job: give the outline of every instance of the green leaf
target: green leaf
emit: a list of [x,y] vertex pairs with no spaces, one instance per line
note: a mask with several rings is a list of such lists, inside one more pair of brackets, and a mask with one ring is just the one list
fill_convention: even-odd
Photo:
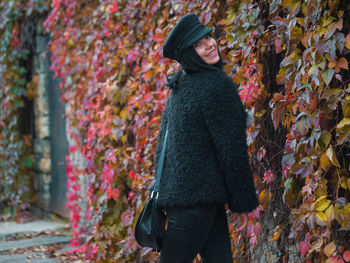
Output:
[[309,70],[308,74],[309,76],[312,75],[318,75],[319,70],[317,65],[313,65],[315,66],[312,66]]
[[331,138],[331,134],[328,132],[330,131],[324,130],[321,135],[319,141],[318,141],[320,146],[323,148],[327,148],[330,142]]
[[334,69],[329,69],[327,70],[322,73],[322,77],[326,84],[328,86],[333,77],[334,73]]
[[31,167],[33,162],[34,162],[34,158],[32,156],[28,156],[22,161],[22,165],[27,165],[25,166]]

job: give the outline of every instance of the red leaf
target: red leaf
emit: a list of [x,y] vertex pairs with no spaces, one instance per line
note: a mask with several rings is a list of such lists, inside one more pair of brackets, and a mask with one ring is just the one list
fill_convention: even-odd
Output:
[[110,9],[110,13],[113,13],[117,11],[118,10],[118,6],[117,3],[113,2],[115,3],[112,3],[112,5]]
[[158,33],[156,34],[152,37],[152,40],[156,42],[160,42],[163,38],[162,34]]
[[115,188],[112,190],[111,197],[115,200],[119,197],[120,191],[119,193],[119,189]]
[[129,175],[132,180],[135,180],[136,176],[136,175],[135,171],[129,171]]
[[274,42],[275,48],[275,50],[277,54],[281,52],[282,51],[281,44],[281,40],[277,38],[276,38]]
[[350,250],[346,250],[348,251],[345,251],[343,255],[343,259],[347,262],[350,262]]
[[338,259],[338,256],[334,256],[332,257],[331,257],[326,261],[332,263],[337,263]]
[[152,93],[148,92],[150,93],[148,93],[143,97],[143,101],[146,103],[148,103],[153,97]]
[[301,241],[299,245],[299,249],[301,252],[304,257],[310,248],[308,244],[304,241]]

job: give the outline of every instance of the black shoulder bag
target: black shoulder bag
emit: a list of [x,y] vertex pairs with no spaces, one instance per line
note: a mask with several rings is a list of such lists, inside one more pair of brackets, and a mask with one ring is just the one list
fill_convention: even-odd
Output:
[[150,196],[141,213],[138,218],[135,229],[135,238],[138,244],[143,247],[149,247],[159,251],[161,247],[165,232],[165,223],[166,217],[162,210],[156,206],[156,201],[159,196],[159,188],[163,167],[164,163],[167,140],[168,132],[168,128],[163,141],[163,145],[159,162],[158,168],[156,172],[156,179],[153,190]]

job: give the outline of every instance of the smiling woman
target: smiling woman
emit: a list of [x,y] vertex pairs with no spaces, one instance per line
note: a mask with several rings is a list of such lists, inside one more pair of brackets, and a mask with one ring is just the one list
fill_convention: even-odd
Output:
[[[247,223],[247,213],[256,208],[258,204],[251,172],[248,161],[246,138],[246,115],[237,91],[237,87],[222,70],[223,62],[216,41],[209,34],[214,28],[206,28],[193,13],[183,17],[170,32],[163,47],[163,55],[181,63],[181,70],[168,78],[168,85],[172,91],[163,114],[156,152],[155,168],[163,167],[157,197],[157,206],[165,211],[168,218],[168,224],[161,250],[160,263],[190,263],[199,252],[203,262],[212,263],[216,262],[225,263],[232,262],[231,246],[225,209],[225,203],[234,214],[233,220],[239,217],[241,224],[237,231],[243,229]],[[164,159],[160,158],[162,146],[166,144]],[[164,144],[165,133],[169,134]],[[164,167],[159,164],[164,160]]]

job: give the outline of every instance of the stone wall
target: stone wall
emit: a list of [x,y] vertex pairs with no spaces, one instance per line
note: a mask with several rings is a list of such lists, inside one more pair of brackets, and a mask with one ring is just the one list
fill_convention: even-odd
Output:
[[49,210],[51,177],[50,132],[48,96],[47,90],[47,86],[49,67],[49,63],[45,56],[46,48],[50,36],[44,34],[41,26],[42,21],[37,22],[36,35],[36,46],[34,60],[34,74],[33,78],[37,78],[38,80],[35,98],[34,99],[35,132],[34,145],[35,168],[34,185],[34,191],[36,191],[38,197],[37,202],[39,207],[47,211]]

